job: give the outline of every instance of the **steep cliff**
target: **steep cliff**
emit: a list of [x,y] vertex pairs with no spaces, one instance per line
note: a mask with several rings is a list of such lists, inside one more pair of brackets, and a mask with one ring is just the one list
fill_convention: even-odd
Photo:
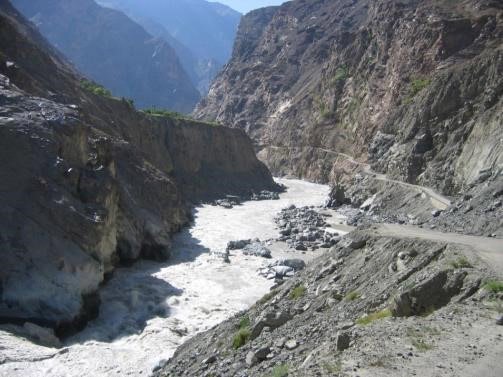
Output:
[[503,111],[503,9],[500,2],[487,0],[449,1],[333,0],[299,1],[254,11],[244,17],[240,25],[231,61],[214,82],[207,97],[196,107],[195,115],[202,119],[214,119],[244,130],[252,137],[260,157],[275,174],[289,174],[321,182],[333,181],[351,159],[341,153],[372,164],[372,168],[400,180],[434,187],[449,195],[456,195],[479,181],[481,176],[499,176],[503,162],[503,131],[501,115]]
[[97,95],[81,87],[81,76],[59,56],[8,2],[1,0],[0,5],[0,190],[0,249],[2,264],[0,271],[0,322],[28,320],[54,327],[63,332],[81,326],[97,309],[95,292],[107,273],[118,263],[131,261],[140,257],[162,259],[169,257],[171,234],[189,221],[187,202],[228,194],[247,194],[254,190],[274,189],[275,185],[265,166],[256,159],[250,141],[242,131],[179,119],[152,117],[137,111],[126,101]]
[[191,111],[199,99],[199,94],[182,66],[174,49],[164,40],[151,36],[139,25],[120,12],[99,6],[92,0],[34,0],[14,0],[13,4],[36,25],[42,34],[68,58],[85,75],[99,82],[111,90],[114,95],[133,99],[139,108],[156,107],[166,108],[187,113]]

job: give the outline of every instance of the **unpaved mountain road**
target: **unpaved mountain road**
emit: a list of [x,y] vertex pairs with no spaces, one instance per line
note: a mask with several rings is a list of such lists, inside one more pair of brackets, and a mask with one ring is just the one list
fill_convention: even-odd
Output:
[[377,224],[372,226],[372,230],[378,234],[384,236],[407,238],[414,238],[433,241],[458,244],[469,247],[479,256],[488,263],[498,275],[503,275],[503,239],[492,238],[479,236],[472,236],[453,233],[447,233],[435,231],[415,226],[392,224]]
[[363,173],[369,176],[374,179],[381,181],[394,183],[405,187],[410,188],[419,192],[426,195],[430,200],[433,206],[438,209],[444,210],[451,205],[450,199],[436,192],[431,188],[413,184],[389,178],[384,174],[374,172],[368,163],[361,162],[356,160],[351,156],[344,153],[332,151],[327,149],[317,148],[318,149],[328,153],[336,154],[343,157],[347,160],[352,163],[363,167]]

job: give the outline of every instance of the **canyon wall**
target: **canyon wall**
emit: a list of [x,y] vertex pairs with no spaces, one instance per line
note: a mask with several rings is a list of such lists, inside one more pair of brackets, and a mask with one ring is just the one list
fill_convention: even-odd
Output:
[[162,260],[169,257],[171,235],[189,222],[189,202],[221,196],[247,194],[255,190],[276,189],[270,173],[256,158],[250,141],[242,131],[181,119],[150,116],[135,110],[128,101],[96,95],[80,86],[82,78],[32,27],[6,0],[0,3],[0,156],[2,163],[0,170],[0,248],[2,263],[0,271],[0,322],[23,322],[27,320],[56,328],[61,333],[77,329],[96,313],[98,306],[96,291],[106,275],[119,263],[126,263],[141,257]]
[[454,195],[477,182],[482,175],[499,175],[503,162],[502,124],[503,100],[503,9],[500,2],[487,0],[390,1],[321,0],[307,1],[298,0],[275,7],[256,10],[245,16],[241,23],[231,60],[214,82],[207,97],[196,107],[195,114],[200,119],[217,120],[244,130],[253,138],[258,155],[276,175],[290,175],[321,182],[333,181],[345,168],[349,155],[363,162],[370,162],[374,169],[404,181],[432,186],[448,194]]

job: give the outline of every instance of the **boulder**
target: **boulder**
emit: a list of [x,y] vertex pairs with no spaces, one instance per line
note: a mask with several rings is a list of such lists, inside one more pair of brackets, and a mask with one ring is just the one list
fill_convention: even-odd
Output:
[[259,242],[255,242],[247,245],[243,248],[243,253],[246,255],[250,255],[257,256],[265,258],[271,258],[271,251],[266,247]]

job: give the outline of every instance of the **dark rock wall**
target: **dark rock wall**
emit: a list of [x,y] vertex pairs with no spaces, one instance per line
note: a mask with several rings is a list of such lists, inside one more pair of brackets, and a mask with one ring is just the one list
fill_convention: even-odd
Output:
[[241,131],[189,121],[152,117],[137,111],[126,101],[97,96],[80,88],[80,77],[6,1],[0,3],[0,194],[0,322],[29,320],[63,330],[81,326],[97,308],[93,296],[106,273],[111,272],[117,263],[131,261],[138,258],[165,259],[169,256],[171,235],[189,221],[188,202],[229,194],[246,194],[250,191],[275,187],[272,178],[265,166],[256,159],[249,139]]

